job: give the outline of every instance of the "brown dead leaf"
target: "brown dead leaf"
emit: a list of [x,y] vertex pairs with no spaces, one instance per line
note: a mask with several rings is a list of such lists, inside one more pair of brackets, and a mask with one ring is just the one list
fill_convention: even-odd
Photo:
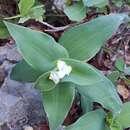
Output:
[[127,88],[123,85],[117,85],[117,90],[119,94],[124,98],[122,99],[127,99],[129,96],[129,92]]

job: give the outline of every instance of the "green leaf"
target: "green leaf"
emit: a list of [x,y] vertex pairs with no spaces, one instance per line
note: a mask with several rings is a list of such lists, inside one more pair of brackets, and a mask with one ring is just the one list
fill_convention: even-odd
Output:
[[30,66],[23,60],[21,62],[16,64],[16,65],[12,70],[10,77],[12,79],[17,81],[26,82],[35,82],[36,80],[42,73],[35,70]]
[[75,3],[70,6],[66,6],[64,10],[64,13],[68,16],[70,20],[75,21],[80,21],[86,17],[86,7],[83,7],[85,6],[81,3],[83,2],[79,2]]
[[95,110],[97,111],[90,112],[81,117],[80,119],[73,124],[65,128],[65,130],[104,130],[105,128],[105,124],[104,117],[105,119],[105,114],[103,110]]
[[5,39],[9,37],[10,36],[8,31],[6,27],[2,21],[0,21],[0,39]]
[[112,111],[114,114],[120,111],[122,104],[122,103],[117,93],[114,85],[113,85],[111,81],[106,78],[102,76],[102,81],[100,81],[97,83],[91,84],[93,85],[83,86],[77,86],[77,88],[81,94],[85,96],[87,100],[88,96],[92,101],[100,103],[103,107],[107,109]]
[[99,7],[100,8],[105,6],[109,4],[108,1],[109,0],[83,0],[84,5],[89,7],[96,6],[94,7]]
[[19,23],[23,23],[29,20],[30,19],[35,19],[37,21],[42,21],[43,20],[43,16],[45,12],[44,8],[43,7],[45,6],[42,5],[38,5],[40,6],[36,6],[31,9],[27,16],[22,17],[20,18]]
[[69,53],[71,58],[81,60],[87,60],[87,61],[96,55],[96,54],[104,44],[112,35],[114,33],[115,33],[119,26],[124,20],[127,16],[128,15],[120,14],[109,14],[111,15],[101,16],[91,21],[77,26],[67,30],[61,37],[59,41],[61,45],[62,45],[67,49]]
[[122,128],[115,126],[114,126],[109,129],[111,130],[124,130]]
[[118,58],[116,61],[115,66],[116,68],[123,72],[124,71],[125,63],[124,59],[122,58]]
[[130,85],[130,79],[128,77],[122,76],[124,77],[121,77],[125,82],[126,85]]
[[116,121],[113,120],[112,124],[110,126],[110,130],[123,130],[123,129],[120,123]]
[[107,76],[108,78],[109,79],[115,84],[120,76],[120,75],[119,71],[113,71]]
[[42,5],[38,5],[40,6],[36,6],[31,9],[30,14],[31,18],[36,20],[39,21],[41,20],[41,17],[43,21],[43,18],[42,18],[45,12],[44,6]]
[[7,22],[5,22],[6,25],[11,35],[14,39],[16,42],[18,48],[23,57],[24,57],[25,61],[35,69],[38,71],[45,72],[49,71],[50,70],[55,67],[54,61],[56,61],[60,58],[68,58],[68,54],[65,48],[64,48],[55,42],[55,40],[50,36],[44,33],[27,28],[17,25]]
[[43,103],[45,110],[46,113],[49,121],[49,125],[51,130],[55,130],[62,124],[70,109],[74,99],[75,95],[75,90],[73,84],[67,83],[63,83],[65,84],[59,84],[56,88],[51,91],[50,91],[43,93]]
[[35,0],[20,0],[19,4],[18,4],[20,12],[20,15],[23,16],[27,15],[28,14],[30,10],[33,6],[35,4]]
[[71,0],[66,0],[66,3],[67,5],[71,5],[73,1]]
[[122,4],[123,6],[123,1],[120,0],[116,1],[118,0],[113,0],[112,2],[115,7],[121,8]]
[[47,72],[45,73],[38,78],[35,84],[35,87],[41,91],[49,91],[55,88],[56,87],[56,83],[55,85],[53,81],[49,79],[50,72]]
[[130,102],[127,102],[123,104],[121,112],[119,114],[115,119],[116,122],[120,122],[119,123],[124,129],[130,127]]

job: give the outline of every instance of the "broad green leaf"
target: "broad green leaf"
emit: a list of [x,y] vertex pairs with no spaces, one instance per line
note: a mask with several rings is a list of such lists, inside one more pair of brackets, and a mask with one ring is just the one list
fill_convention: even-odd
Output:
[[130,102],[127,102],[123,104],[121,111],[118,116],[117,116],[115,120],[120,123],[120,124],[124,129],[130,127]]
[[125,62],[123,58],[118,58],[116,61],[115,66],[116,68],[123,72],[125,67]]
[[89,97],[92,101],[100,103],[103,107],[107,109],[112,111],[115,114],[120,111],[122,104],[122,103],[116,91],[115,87],[112,83],[111,81],[106,78],[102,76],[102,81],[100,81],[97,83],[91,84],[93,85],[83,86],[77,86],[77,88],[81,94],[85,96],[87,98]]
[[98,8],[103,7],[107,5],[108,5],[109,1],[108,3],[109,0],[83,0],[84,5],[90,7],[95,6],[96,7],[100,7]]
[[36,88],[40,90],[41,91],[49,91],[55,88],[56,87],[56,83],[55,85],[53,81],[49,79],[50,72],[47,72],[45,73],[38,78],[35,84]]
[[104,130],[105,128],[105,112],[102,110],[95,110],[97,111],[90,112],[86,114],[80,118],[79,119],[78,121],[77,121],[73,124],[65,128],[65,130]]
[[86,63],[71,59],[63,59],[66,63],[66,64],[71,66],[72,68],[72,72],[68,75],[70,76],[65,76],[62,80],[61,82],[70,82],[74,83],[78,85],[84,86],[85,85],[90,85],[94,83],[98,82],[102,80],[102,76],[99,72],[98,70],[97,70],[92,66]]
[[81,3],[83,2],[79,2],[75,3],[70,6],[66,6],[64,10],[64,13],[68,16],[70,20],[75,21],[80,21],[86,17],[86,7],[83,7],[85,6]]
[[67,58],[68,56],[68,54],[65,48],[64,48],[55,42],[55,40],[50,36],[44,33],[37,31],[24,27],[7,22],[5,22],[6,25],[11,35],[14,39],[16,42],[18,48],[23,57],[24,57],[25,61],[35,69],[38,71],[46,72],[50,70],[55,67],[54,61],[56,61],[60,58]]
[[12,79],[17,81],[26,82],[35,82],[36,80],[42,73],[35,70],[30,66],[23,60],[21,62],[16,64],[16,65],[12,70],[10,77]]
[[75,90],[73,85],[69,83],[65,83],[63,84],[59,84],[56,88],[51,91],[50,91],[43,93],[43,105],[49,121],[50,130],[55,130],[62,124],[70,109],[75,96]]
[[94,19],[89,22],[73,27],[72,28],[67,30],[61,37],[59,41],[61,45],[63,45],[68,51],[70,55],[70,58],[72,58],[80,60],[87,60],[87,61],[96,55],[96,54],[108,39],[115,33],[119,26],[124,20],[127,16],[128,15],[120,14],[109,14],[111,15],[101,16],[99,17]]
[[0,21],[0,39],[5,39],[9,37],[10,36],[8,31],[6,27],[2,21]]
[[35,0],[20,0],[19,5],[18,4],[21,16],[24,16],[28,14],[30,10],[33,6],[35,4]]

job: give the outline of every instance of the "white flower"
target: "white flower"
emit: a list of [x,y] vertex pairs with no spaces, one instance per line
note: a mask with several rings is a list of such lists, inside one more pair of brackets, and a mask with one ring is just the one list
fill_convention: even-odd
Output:
[[64,61],[59,60],[57,63],[57,66],[55,70],[51,71],[49,79],[52,79],[50,80],[54,81],[55,84],[57,84],[61,81],[60,80],[64,78],[65,76],[70,74],[72,70],[72,67],[67,65]]
[[57,67],[59,71],[59,75],[61,78],[62,79],[65,75],[69,75],[72,70],[72,67],[67,65],[64,61],[60,61],[60,59],[57,63]]
[[49,78],[49,79],[53,80],[55,84],[58,84],[60,80],[59,76],[57,71],[53,70],[55,71],[51,71]]

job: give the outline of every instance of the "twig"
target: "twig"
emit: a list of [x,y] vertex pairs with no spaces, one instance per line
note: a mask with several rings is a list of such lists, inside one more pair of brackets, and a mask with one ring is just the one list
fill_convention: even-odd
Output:
[[39,21],[40,23],[50,28],[55,30],[57,28],[53,26],[48,23],[43,21]]
[[63,31],[69,28],[70,27],[72,26],[68,25],[65,25],[67,26],[59,27],[55,27],[55,29],[50,29],[44,30],[47,32],[56,32]]
[[63,31],[71,27],[81,24],[85,22],[85,20],[82,20],[82,21],[71,24],[65,26],[59,27],[53,27],[55,26],[48,24],[50,23],[39,21],[39,22],[44,25],[50,28],[51,29],[47,29],[44,31],[49,32],[56,32]]
[[40,23],[50,28],[51,29],[47,29],[44,31],[49,32],[56,32],[65,30],[73,26],[80,24],[82,22],[78,23],[70,24],[65,26],[59,27],[53,27],[55,26],[48,24],[50,23],[39,21]]
[[65,30],[71,26],[69,25],[68,25],[61,27],[54,27],[54,26],[49,24],[49,23],[41,21],[40,22],[40,23],[52,29],[47,29],[44,31],[49,32],[56,32]]

